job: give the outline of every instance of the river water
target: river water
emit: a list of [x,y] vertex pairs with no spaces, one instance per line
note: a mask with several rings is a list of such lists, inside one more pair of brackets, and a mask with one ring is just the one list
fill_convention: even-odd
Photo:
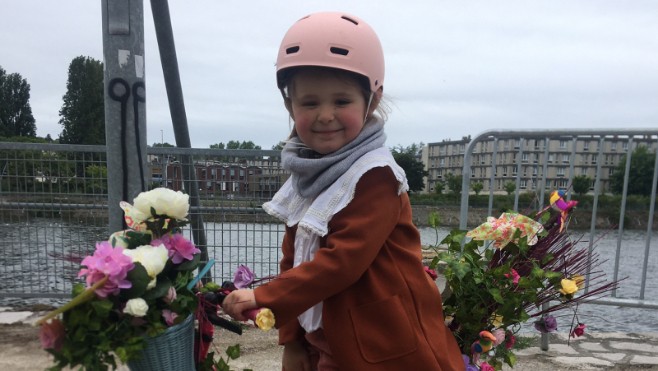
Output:
[[[84,256],[93,250],[94,242],[106,238],[105,227],[93,227],[77,224],[68,224],[46,219],[33,221],[28,225],[0,225],[0,292],[23,291],[38,292],[68,292],[80,265],[68,258]],[[208,246],[216,246],[208,253],[217,261],[212,271],[215,279],[228,278],[239,264],[247,264],[260,277],[276,274],[280,255],[279,247],[283,234],[283,226],[275,224],[234,223],[205,223],[205,229]],[[595,331],[634,332],[658,332],[658,310],[601,305],[584,304],[578,308],[578,320],[587,324],[588,328]],[[639,299],[645,249],[645,233],[640,231],[625,231],[620,251],[618,279],[623,279],[617,292],[617,298]],[[594,237],[593,250],[601,259],[598,269],[608,280],[612,280],[617,250],[617,231],[607,231],[603,234]],[[650,247],[644,298],[650,301],[658,301],[658,241],[652,239]],[[22,306],[38,303],[56,305],[63,303],[64,299],[34,299],[0,298],[0,306]],[[422,245],[435,245],[449,233],[449,229],[420,228]],[[555,313],[562,330],[567,331],[573,318],[573,313],[566,311]],[[578,231],[571,231],[572,238],[580,240],[578,248],[589,248],[589,235]]]

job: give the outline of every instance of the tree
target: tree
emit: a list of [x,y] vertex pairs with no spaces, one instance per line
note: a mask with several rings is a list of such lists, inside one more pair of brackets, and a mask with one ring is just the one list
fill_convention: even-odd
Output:
[[60,116],[59,122],[63,127],[59,139],[62,144],[105,144],[105,130],[103,82],[103,63],[89,57],[80,56],[73,59],[69,67],[66,93],[63,97],[63,105],[59,112]]
[[25,136],[36,137],[36,127],[35,122],[29,102],[30,96],[30,86],[24,78],[18,73],[7,74],[4,69],[0,66],[0,136],[7,137],[21,137]]
[[422,190],[424,187],[424,177],[429,176],[428,172],[424,170],[424,166],[422,162],[418,160],[418,155],[419,153],[418,146],[415,144],[405,148],[401,146],[395,147],[390,150],[397,164],[405,170],[410,191],[414,192]]
[[510,181],[509,181],[504,184],[504,188],[508,195],[510,195],[515,192],[516,188],[516,184],[514,182]]
[[585,195],[589,190],[592,183],[592,179],[589,177],[585,175],[578,175],[573,178],[572,185],[574,192],[579,195]]
[[471,184],[471,189],[475,192],[476,196],[482,191],[484,186],[482,182],[475,182]]
[[222,142],[210,145],[209,148],[214,149],[253,149],[258,150],[262,149],[261,146],[256,145],[251,141],[243,141],[241,142],[237,140],[230,140],[226,145]]
[[455,194],[461,194],[463,178],[462,175],[455,175],[449,172],[446,176],[446,180],[448,188]]
[[445,188],[445,183],[442,181],[437,181],[434,186],[435,193],[438,194],[442,194],[442,193]]
[[[645,146],[638,146],[632,153],[629,174],[627,195],[650,195],[652,187],[653,177],[655,162],[655,151],[651,151]],[[623,185],[627,155],[623,155],[621,159],[610,179],[610,187],[612,192],[620,195],[623,191]]]

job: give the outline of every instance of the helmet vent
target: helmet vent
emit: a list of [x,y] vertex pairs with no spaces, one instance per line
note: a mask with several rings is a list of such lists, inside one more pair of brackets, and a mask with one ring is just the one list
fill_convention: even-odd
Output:
[[345,56],[347,56],[349,52],[349,50],[342,48],[336,47],[332,47],[331,46],[330,51],[332,54],[337,54]]
[[299,46],[294,46],[286,49],[286,54],[294,54],[298,52],[300,48]]
[[358,25],[358,21],[357,21],[354,19],[344,15],[342,16],[341,17],[341,18],[346,20],[354,24],[354,25]]

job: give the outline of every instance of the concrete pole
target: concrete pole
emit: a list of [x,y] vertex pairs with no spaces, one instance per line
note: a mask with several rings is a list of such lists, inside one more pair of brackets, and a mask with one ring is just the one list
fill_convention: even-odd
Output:
[[121,200],[131,202],[141,192],[146,190],[147,161],[146,156],[146,116],[144,74],[145,70],[144,59],[143,0],[102,0],[102,25],[103,29],[105,114],[107,158],[109,225],[109,233],[124,229],[123,212],[118,205]]

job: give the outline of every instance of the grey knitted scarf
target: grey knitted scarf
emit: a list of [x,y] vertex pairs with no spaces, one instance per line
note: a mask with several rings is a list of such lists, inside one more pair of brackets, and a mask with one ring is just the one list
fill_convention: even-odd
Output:
[[324,155],[319,154],[305,146],[297,137],[291,138],[282,150],[282,167],[291,172],[292,186],[303,198],[313,198],[318,195],[349,169],[352,164],[363,155],[373,150],[381,147],[385,144],[386,136],[383,129],[385,123],[379,118],[367,122],[363,129],[355,139],[337,151]]

